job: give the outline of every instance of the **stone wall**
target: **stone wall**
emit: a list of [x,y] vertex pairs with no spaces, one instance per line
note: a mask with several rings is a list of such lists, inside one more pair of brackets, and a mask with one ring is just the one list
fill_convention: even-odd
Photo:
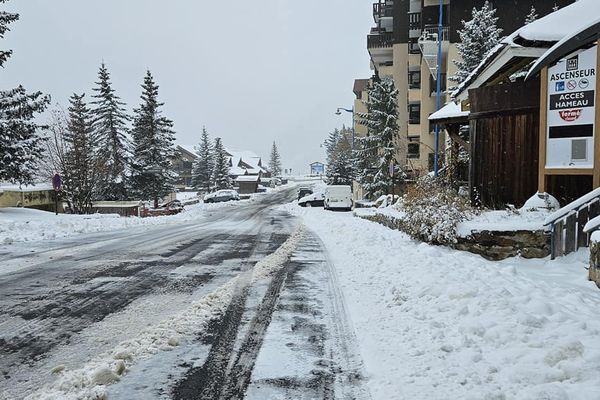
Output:
[[543,258],[550,255],[550,235],[545,231],[481,231],[483,232],[474,233],[465,238],[458,238],[458,243],[454,246],[456,249],[463,250],[482,255],[485,258],[492,260],[501,260],[519,255],[525,258]]
[[589,279],[590,281],[594,281],[600,289],[600,242],[593,242],[593,240],[590,244],[590,256]]

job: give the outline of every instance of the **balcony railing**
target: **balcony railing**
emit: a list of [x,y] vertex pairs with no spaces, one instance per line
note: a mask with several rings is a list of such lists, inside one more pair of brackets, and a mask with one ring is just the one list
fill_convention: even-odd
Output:
[[[420,41],[432,41],[437,42],[438,40],[439,29],[437,25],[426,25],[423,29],[421,34]],[[442,41],[448,41],[449,35],[449,27],[445,25],[442,29]]]
[[389,32],[383,32],[376,34],[371,34],[367,35],[367,48],[371,49],[372,48],[383,48],[392,47],[394,42],[394,37],[393,33]]
[[382,1],[373,4],[373,18],[377,24],[381,18],[388,17],[393,17],[393,1]]
[[421,12],[410,12],[412,13],[408,13],[409,29],[410,30],[421,30]]

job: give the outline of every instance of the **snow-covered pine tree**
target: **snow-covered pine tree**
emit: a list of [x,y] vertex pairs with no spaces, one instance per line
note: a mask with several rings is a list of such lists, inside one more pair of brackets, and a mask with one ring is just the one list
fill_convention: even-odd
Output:
[[99,179],[104,173],[99,167],[104,166],[104,160],[99,160],[94,153],[95,144],[92,114],[84,99],[84,95],[73,94],[70,99],[70,106],[68,110],[68,116],[67,129],[64,134],[65,149],[63,171],[61,171],[63,179],[63,190],[67,200],[73,212],[79,214],[86,214],[91,211],[92,201],[98,189]]
[[530,12],[526,17],[525,21],[525,25],[527,25],[537,20],[538,16],[537,12],[534,6],[532,5]]
[[351,138],[352,138],[352,131],[344,128],[338,133],[340,134],[333,150],[334,156],[331,161],[332,163],[328,165],[328,176],[330,184],[349,185],[352,183],[354,173],[354,163]]
[[368,113],[360,113],[359,116],[361,124],[367,127],[368,133],[366,137],[358,138],[358,142],[356,168],[357,178],[368,198],[375,198],[389,193],[392,186],[392,179],[389,174],[389,165],[395,162],[395,143],[398,132],[398,114],[397,99],[398,91],[395,87],[393,80],[388,76],[379,81],[375,81],[369,91],[368,100],[364,102]]
[[203,127],[200,144],[195,148],[198,156],[197,160],[193,163],[192,180],[192,184],[196,190],[200,190],[208,193],[211,189],[213,166],[213,149],[209,137],[209,135],[205,127]]
[[[43,139],[39,132],[45,128],[34,122],[35,114],[43,112],[50,103],[50,98],[39,92],[29,94],[20,86],[14,89],[6,90],[0,90],[0,181],[8,181],[13,183],[24,184],[32,183],[39,162],[43,154]],[[0,10],[0,39],[4,38],[5,33],[9,30],[9,24],[18,20],[20,15]],[[0,50],[0,66],[1,68],[12,54],[12,50]],[[0,5],[6,2],[6,0],[0,0]]]
[[453,61],[457,67],[457,73],[450,78],[453,82],[462,83],[481,62],[486,56],[499,42],[501,37],[502,29],[497,26],[498,17],[496,17],[496,10],[491,5],[487,0],[480,10],[473,8],[472,13],[472,19],[466,22],[462,20],[463,29],[458,31],[461,42],[457,44],[457,49],[461,59]]
[[104,200],[125,200],[128,196],[126,186],[126,172],[128,161],[129,143],[127,137],[127,124],[130,118],[125,109],[125,105],[116,94],[112,86],[109,73],[104,63],[102,63],[98,73],[98,81],[94,89],[93,102],[94,107],[93,114],[94,118],[93,122],[98,146],[97,150],[99,158],[103,159],[105,163],[105,172],[101,179],[98,197]]
[[276,177],[281,176],[282,168],[281,158],[277,147],[275,141],[274,141],[272,145],[270,156],[269,164],[268,166],[271,173],[272,177]]
[[172,160],[176,153],[173,143],[175,139],[172,128],[173,122],[163,116],[160,108],[165,104],[158,101],[158,87],[155,83],[151,72],[147,71],[142,87],[141,103],[139,108],[135,109],[132,133],[133,145],[133,151],[131,163],[131,185],[133,192],[143,199],[154,199],[154,207],[158,207],[158,200],[171,192],[176,175],[171,169]]
[[214,161],[212,179],[212,186],[217,190],[226,189],[230,189],[233,187],[229,173],[229,168],[228,157],[223,145],[221,138],[216,138],[214,146]]

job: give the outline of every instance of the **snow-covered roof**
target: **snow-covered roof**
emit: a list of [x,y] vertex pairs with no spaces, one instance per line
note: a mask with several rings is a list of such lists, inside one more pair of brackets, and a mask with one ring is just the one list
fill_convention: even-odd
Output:
[[551,48],[541,57],[534,63],[528,72],[527,77],[534,75],[542,68],[554,62],[580,47],[592,41],[596,41],[600,33],[600,16],[596,16],[596,18],[587,24],[579,26],[578,29],[565,36]]
[[532,41],[557,42],[567,35],[594,21],[600,14],[600,1],[596,0],[579,0],[573,3],[528,24],[516,31],[512,41],[517,41],[521,39]]
[[25,192],[46,191],[53,190],[53,185],[50,183],[38,183],[31,185],[19,185],[7,183],[0,183],[0,192]]
[[195,157],[197,157],[195,146],[191,145],[183,145],[179,144],[177,146],[189,153]]
[[258,182],[260,178],[258,175],[240,175],[234,180],[237,182]]
[[520,28],[504,39],[495,47],[487,55],[482,61],[462,83],[458,85],[451,94],[452,98],[463,100],[468,96],[467,90],[484,84],[491,76],[514,58],[519,57],[539,58],[558,41],[570,34],[592,23],[600,16],[600,0],[579,0],[572,4],[532,22]]
[[244,150],[226,149],[227,154],[230,156],[230,175],[240,175],[249,174],[256,175],[260,173],[264,173],[267,171],[262,166],[261,157],[250,151]]
[[433,121],[456,118],[461,118],[468,117],[470,111],[462,111],[460,104],[453,102],[455,101],[451,101],[439,110],[429,116],[428,120]]

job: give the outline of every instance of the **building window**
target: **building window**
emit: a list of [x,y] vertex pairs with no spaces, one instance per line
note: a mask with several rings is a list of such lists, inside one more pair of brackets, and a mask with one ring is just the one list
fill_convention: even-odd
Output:
[[419,71],[409,71],[409,77],[408,75],[409,84],[409,88],[412,89],[420,89],[421,85],[421,72]]
[[429,171],[433,171],[434,169],[435,157],[435,153],[429,153],[428,158],[428,165]]
[[420,158],[420,145],[419,138],[418,136],[408,137],[408,141],[409,139],[408,147],[407,158],[412,159],[416,159]]
[[409,54],[420,54],[420,48],[417,41],[416,40],[412,41],[411,39],[408,44],[408,48]]
[[409,120],[409,124],[419,124],[420,122],[420,103],[414,103],[408,105]]
[[[430,91],[433,96],[437,91],[437,83],[435,79],[432,78],[434,77],[430,75]],[[446,90],[446,80],[447,74],[442,72],[440,81],[441,85],[441,92],[447,91]]]

